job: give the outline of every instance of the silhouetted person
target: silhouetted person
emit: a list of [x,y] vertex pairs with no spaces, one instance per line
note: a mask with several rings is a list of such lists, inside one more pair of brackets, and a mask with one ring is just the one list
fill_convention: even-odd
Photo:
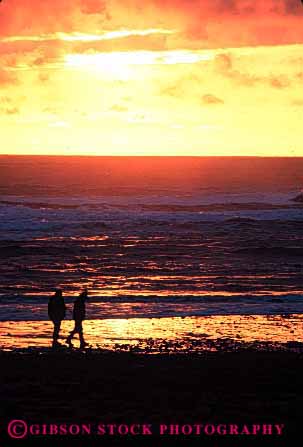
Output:
[[73,314],[73,318],[75,323],[74,328],[71,332],[69,336],[67,337],[66,342],[71,346],[73,346],[71,342],[75,334],[78,333],[79,335],[80,344],[80,348],[84,348],[87,344],[84,339],[82,323],[85,318],[86,314],[85,304],[88,297],[87,294],[87,290],[85,290],[77,297],[74,303]]
[[61,290],[57,290],[54,295],[50,297],[48,305],[48,313],[50,320],[54,323],[53,338],[53,347],[60,346],[59,342],[58,342],[60,331],[62,321],[65,317],[66,308]]

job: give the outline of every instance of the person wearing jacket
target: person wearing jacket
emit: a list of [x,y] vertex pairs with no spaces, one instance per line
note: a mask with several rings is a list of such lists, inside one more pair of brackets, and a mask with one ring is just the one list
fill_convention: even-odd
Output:
[[61,346],[58,341],[60,334],[61,325],[62,321],[65,317],[66,309],[61,289],[55,290],[55,294],[50,297],[48,305],[48,314],[50,319],[53,323],[54,327],[53,332],[53,344],[52,342],[53,347]]
[[72,346],[72,340],[75,334],[78,333],[80,341],[80,348],[84,348],[87,344],[84,339],[82,323],[85,318],[86,314],[86,301],[88,298],[88,293],[85,289],[75,300],[73,309],[74,329],[70,333],[66,340],[70,347]]

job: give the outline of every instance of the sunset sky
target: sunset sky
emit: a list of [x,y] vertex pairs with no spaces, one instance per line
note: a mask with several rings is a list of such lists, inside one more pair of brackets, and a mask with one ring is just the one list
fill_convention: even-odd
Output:
[[303,6],[299,0],[53,0],[3,0],[0,4],[0,133],[0,152],[6,154],[164,155],[272,155],[303,156]]

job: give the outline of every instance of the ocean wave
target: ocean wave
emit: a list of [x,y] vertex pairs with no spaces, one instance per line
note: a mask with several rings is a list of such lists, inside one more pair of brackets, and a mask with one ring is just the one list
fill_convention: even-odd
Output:
[[[183,298],[176,296],[164,299],[157,297],[151,297],[147,299],[143,297],[130,298],[125,297],[121,298],[91,297],[87,305],[87,319],[122,318],[154,318],[200,316],[225,315],[286,315],[303,313],[303,296],[286,295],[282,297],[254,296],[245,297],[241,296],[230,297],[206,297],[199,299],[192,297]],[[7,298],[2,296],[0,300],[1,306],[0,321],[44,321],[48,319],[47,312],[47,296]],[[67,305],[67,319],[72,319],[72,303],[74,298],[68,296],[65,300]]]
[[[278,257],[281,258],[286,257],[290,257],[303,258],[303,247],[293,247],[273,246],[269,247],[263,246],[253,247],[243,248],[235,250],[235,253],[238,254],[254,256]],[[301,267],[301,265],[298,266]]]

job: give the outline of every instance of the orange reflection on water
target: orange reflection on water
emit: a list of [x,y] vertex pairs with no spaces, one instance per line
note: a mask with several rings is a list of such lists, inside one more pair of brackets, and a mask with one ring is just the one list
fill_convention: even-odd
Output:
[[[174,351],[189,352],[203,350],[217,350],[226,348],[226,342],[231,343],[255,343],[284,344],[288,342],[303,342],[303,314],[286,316],[240,316],[236,315],[226,316],[157,318],[140,318],[118,319],[88,320],[83,323],[86,341],[94,348],[99,348],[115,350],[131,349],[138,346],[142,351],[153,352],[162,351],[163,345],[168,351],[172,345]],[[0,322],[1,349],[27,348],[32,347],[47,347],[51,346],[52,324],[47,321],[24,321],[19,322]],[[71,320],[62,322],[61,338],[63,343],[73,325]],[[78,339],[74,344],[78,346]]]

